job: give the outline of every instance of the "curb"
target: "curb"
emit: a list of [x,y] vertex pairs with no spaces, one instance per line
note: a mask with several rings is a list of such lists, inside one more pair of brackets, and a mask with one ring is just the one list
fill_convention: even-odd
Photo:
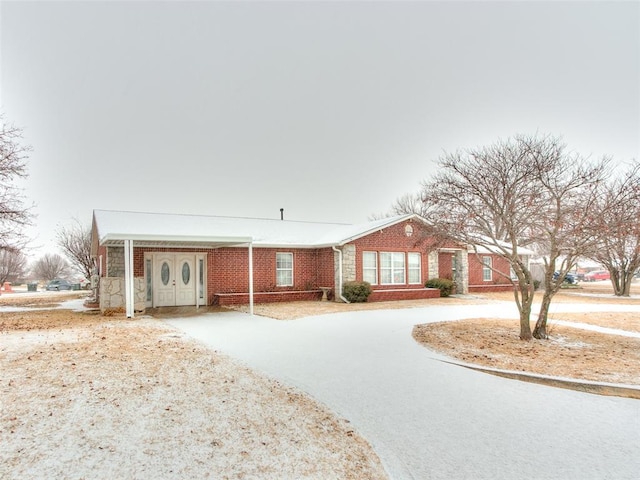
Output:
[[569,389],[587,393],[608,396],[615,396],[640,400],[640,387],[622,384],[615,384],[548,376],[524,372],[497,369],[447,360],[439,360],[441,362],[462,367],[469,369],[502,377],[512,379],[555,387]]

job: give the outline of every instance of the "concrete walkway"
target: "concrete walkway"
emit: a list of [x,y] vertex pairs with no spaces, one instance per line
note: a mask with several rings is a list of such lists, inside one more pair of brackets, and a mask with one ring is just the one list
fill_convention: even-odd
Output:
[[[356,429],[370,441],[393,479],[640,479],[640,400],[600,396],[500,378],[441,362],[442,357],[417,344],[410,336],[413,324],[485,316],[517,318],[515,307],[511,302],[486,305],[437,306],[416,309],[366,311],[310,317],[293,321],[279,321],[237,313],[219,313],[166,321],[187,334],[259,371],[303,390],[352,423]],[[557,304],[553,311],[638,311],[639,307],[631,305],[579,305]]]

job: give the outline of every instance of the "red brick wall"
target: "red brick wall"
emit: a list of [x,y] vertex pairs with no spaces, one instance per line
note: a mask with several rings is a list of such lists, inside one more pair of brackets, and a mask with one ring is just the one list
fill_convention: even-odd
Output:
[[[333,266],[333,251],[329,248],[321,249],[253,248],[253,262],[254,292],[278,292],[316,290],[319,286],[334,287]],[[144,277],[144,255],[148,252],[175,252],[182,251],[207,255],[207,288],[210,304],[217,293],[244,293],[249,291],[248,248],[242,247],[226,247],[215,249],[180,249],[158,248],[134,248],[134,277]],[[276,286],[276,252],[293,253],[293,286],[287,287]]]
[[[308,290],[306,291],[293,291],[271,292],[262,292],[254,293],[254,303],[269,303],[295,301],[316,301],[322,299],[322,291],[318,290]],[[213,295],[211,304],[216,305],[231,305],[248,304],[250,300],[248,293],[242,293],[226,294],[221,293]]]
[[453,258],[454,254],[450,252],[439,252],[438,257],[438,277],[452,280],[453,274],[453,269],[452,271],[453,263]]
[[[391,289],[414,288],[423,286],[428,277],[428,249],[433,246],[433,239],[427,234],[425,226],[421,222],[411,221],[407,221],[388,227],[351,242],[356,248],[356,281],[363,281],[363,272],[362,268],[363,258],[362,252],[366,251],[385,252],[416,252],[421,254],[421,284],[372,285],[372,289]],[[405,225],[412,225],[413,233],[410,237],[405,234]],[[405,278],[408,282],[408,261],[405,256]],[[380,263],[378,258],[378,274],[380,270]]]
[[407,300],[412,300],[432,298],[440,298],[440,292],[438,289],[430,288],[404,288],[400,289],[380,289],[374,290],[366,302],[390,301]]
[[[478,255],[471,253],[469,255],[469,291],[494,291],[507,290],[512,288],[512,284],[509,279],[510,266],[508,261],[496,255]],[[483,281],[483,270],[482,257],[489,256],[492,258],[492,265],[495,271],[492,272],[492,279],[489,281]],[[505,273],[506,278],[498,273],[499,272]]]
[[[254,292],[265,292],[316,289],[320,286],[333,286],[333,256],[328,266],[326,249],[253,248],[254,270]],[[208,263],[208,276],[210,292],[227,293],[247,292],[249,287],[248,282],[248,258],[247,249],[241,248],[221,248],[213,251]],[[287,287],[276,286],[276,252],[293,253],[293,286]]]

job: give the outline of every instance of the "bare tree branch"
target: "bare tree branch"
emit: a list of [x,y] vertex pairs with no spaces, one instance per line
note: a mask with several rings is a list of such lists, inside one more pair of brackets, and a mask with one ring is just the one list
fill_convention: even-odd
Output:
[[596,198],[594,214],[591,219],[591,231],[594,242],[594,248],[586,256],[602,264],[610,273],[615,295],[620,296],[629,296],[631,283],[634,275],[640,268],[640,163],[634,160],[623,174],[612,179],[603,190],[602,194]]
[[71,264],[73,268],[83,275],[86,279],[90,279],[94,265],[91,255],[91,230],[90,226],[82,224],[78,219],[74,219],[72,224],[61,227],[57,233],[57,243]]
[[9,247],[24,240],[23,227],[31,224],[32,218],[31,208],[24,205],[25,200],[22,190],[15,186],[15,180],[27,177],[26,164],[31,147],[21,145],[22,131],[18,128],[5,122],[4,117],[0,114],[0,248]]
[[55,254],[46,254],[36,261],[32,269],[35,276],[40,279],[46,281],[50,281],[59,278],[65,278],[69,273],[69,266],[65,259],[59,255]]
[[27,262],[27,258],[21,250],[17,248],[10,248],[9,247],[0,249],[0,284],[4,284],[6,282],[10,282],[14,283],[18,280],[23,278],[26,272]]

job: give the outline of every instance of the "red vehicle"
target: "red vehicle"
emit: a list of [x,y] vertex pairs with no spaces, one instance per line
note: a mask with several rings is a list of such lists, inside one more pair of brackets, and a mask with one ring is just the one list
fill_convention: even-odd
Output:
[[600,270],[596,271],[590,272],[584,275],[584,281],[588,281],[590,282],[604,280],[610,280],[610,274],[608,271],[604,270]]

